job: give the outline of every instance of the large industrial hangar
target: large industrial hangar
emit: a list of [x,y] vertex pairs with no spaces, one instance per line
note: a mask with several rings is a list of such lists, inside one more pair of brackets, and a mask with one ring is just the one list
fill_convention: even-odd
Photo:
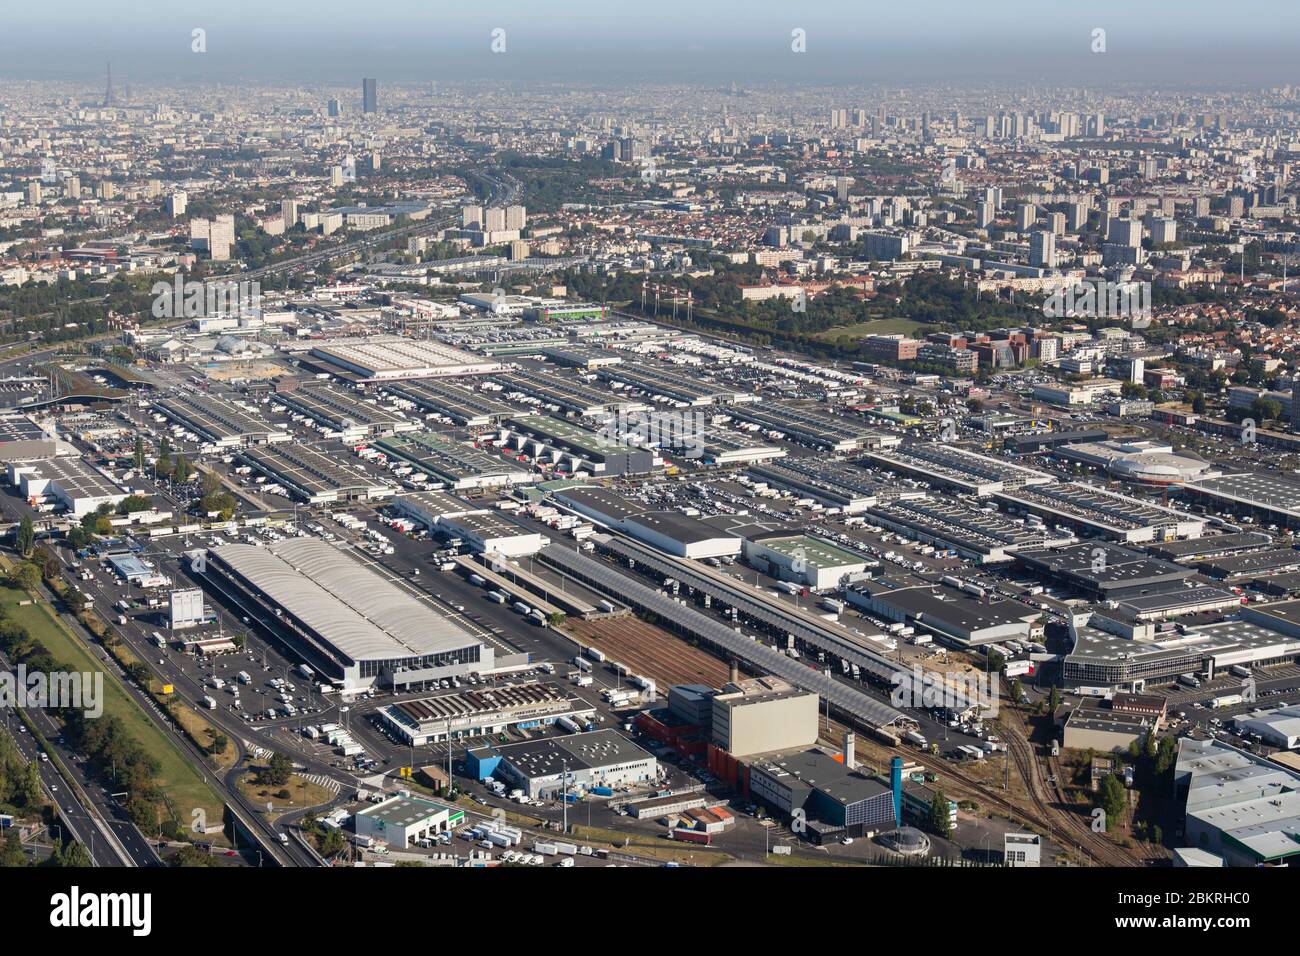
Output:
[[682,557],[701,559],[738,555],[741,550],[741,538],[722,532],[697,518],[676,512],[652,511],[601,487],[576,486],[552,492],[550,497],[558,505],[610,528],[622,531],[666,553]]
[[1147,550],[1155,557],[1180,563],[1221,558],[1269,549],[1274,545],[1270,536],[1261,532],[1234,532],[1179,541],[1168,541]]
[[1102,542],[1090,542],[1058,549],[1018,553],[1017,560],[1025,569],[1061,583],[1089,598],[1097,600],[1125,600],[1155,593],[1177,591],[1195,573],[1192,569],[1168,562],[1155,560],[1140,553]]
[[423,411],[449,417],[459,426],[470,428],[488,427],[518,413],[518,409],[493,397],[488,393],[477,391],[453,382],[438,380],[424,380],[398,383],[385,383],[384,390],[401,401],[410,402]]
[[993,498],[1012,512],[1034,515],[1046,521],[1074,528],[1085,533],[1124,543],[1140,543],[1177,538],[1196,538],[1203,533],[1207,519],[1175,509],[1156,505],[1083,483],[1068,482],[996,493]]
[[1046,547],[1067,542],[1065,536],[1041,526],[1037,528],[1008,521],[1003,515],[989,514],[958,501],[918,496],[909,500],[898,500],[872,506],[864,512],[872,521],[889,530],[899,532],[920,542],[955,551],[962,557],[984,565],[1009,562],[1019,550]]
[[600,418],[608,413],[644,411],[650,407],[644,403],[627,400],[608,390],[598,390],[574,378],[537,370],[514,370],[493,376],[493,381],[505,387],[507,393],[518,392],[565,412],[589,418]]
[[1017,601],[1005,600],[991,601],[963,590],[944,585],[926,585],[890,587],[874,583],[856,585],[845,592],[847,602],[893,622],[909,622],[949,644],[968,647],[1008,640],[1026,641],[1030,639],[1041,612]]
[[630,387],[652,398],[659,397],[675,402],[695,406],[715,404],[736,404],[758,400],[759,396],[751,392],[740,390],[686,375],[642,362],[634,364],[625,363],[616,367],[602,369],[598,374],[601,380]]
[[288,432],[245,410],[231,401],[214,395],[199,395],[186,391],[155,401],[152,408],[177,424],[199,435],[203,441],[220,449],[240,448],[246,446],[288,441],[291,437]]
[[647,473],[656,466],[656,457],[651,451],[610,441],[594,431],[569,421],[542,415],[519,415],[509,419],[502,426],[502,437],[505,442],[536,459],[547,459],[561,469],[576,476],[579,471],[592,476],[612,476]]
[[59,439],[51,427],[43,427],[25,416],[9,415],[0,418],[0,462],[18,462],[53,458],[57,456],[77,453],[76,447]]
[[[908,489],[899,487],[896,483],[891,486],[871,478],[865,470],[852,464],[812,458],[788,458],[781,462],[755,465],[747,469],[747,474],[759,484],[776,488],[811,498],[826,507],[840,508],[845,514],[856,514],[875,504],[879,499],[894,497]],[[914,490],[916,497],[923,493]]]
[[493,455],[435,432],[417,432],[381,439],[373,445],[389,459],[404,463],[429,480],[453,490],[469,490],[531,483],[537,478],[534,473],[498,455]]
[[8,479],[29,501],[50,495],[75,518],[97,510],[103,504],[115,505],[130,494],[80,458],[69,456],[29,462],[11,462],[6,466]]
[[902,448],[866,451],[864,457],[877,466],[912,479],[982,497],[1006,490],[1054,483],[1055,478],[1049,474],[948,445],[936,443],[914,443]]
[[501,364],[441,343],[425,340],[416,340],[399,336],[375,336],[368,338],[330,341],[315,345],[310,351],[310,355],[364,381],[382,381],[482,374],[500,371]]
[[345,442],[359,441],[367,438],[417,430],[420,425],[382,407],[374,400],[366,401],[352,394],[339,391],[326,385],[305,385],[293,391],[277,393],[274,400],[293,414],[301,415],[334,432]]
[[1300,527],[1300,481],[1278,475],[1263,473],[1238,473],[1190,481],[1181,486],[1184,492],[1213,506],[1237,513],[1252,515],[1284,527]]
[[579,697],[571,697],[558,685],[551,683],[529,683],[479,690],[471,690],[425,698],[406,700],[380,708],[378,712],[390,728],[410,746],[421,746],[453,739],[482,736],[551,725],[561,717],[589,719],[595,715],[595,708]]
[[295,497],[311,504],[321,504],[344,500],[381,498],[394,493],[391,487],[361,472],[344,468],[334,459],[307,445],[294,442],[272,447],[250,448],[241,453],[239,460],[283,486]]
[[788,437],[797,442],[822,450],[834,452],[846,452],[868,448],[887,448],[898,444],[901,440],[898,436],[871,428],[852,419],[827,413],[812,407],[786,402],[742,404],[727,410],[733,418]]
[[439,518],[439,530],[461,539],[475,552],[508,557],[518,557],[536,554],[544,545],[543,536],[538,532],[527,529],[504,518],[496,512],[484,510]]
[[206,568],[209,582],[224,592],[232,589],[240,604],[252,604],[264,612],[258,617],[288,640],[344,691],[359,691],[372,687],[417,688],[431,681],[494,669],[495,650],[462,629],[459,625],[342,550],[314,537],[291,538],[265,547],[232,543],[210,550]]
[[530,797],[557,796],[563,791],[575,792],[598,786],[616,788],[653,781],[659,776],[656,758],[614,730],[598,730],[564,737],[549,737],[469,751],[466,756],[467,770],[479,779],[495,776],[523,790]]
[[485,510],[480,506],[472,504],[446,492],[433,490],[402,493],[393,499],[392,506],[393,510],[403,516],[419,522],[429,530],[433,530],[443,518],[449,518],[471,513],[481,512]]

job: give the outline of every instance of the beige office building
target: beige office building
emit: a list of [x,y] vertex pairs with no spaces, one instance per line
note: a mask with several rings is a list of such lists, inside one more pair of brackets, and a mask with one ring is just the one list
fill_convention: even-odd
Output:
[[779,678],[768,676],[726,684],[712,700],[712,742],[736,758],[762,753],[809,747],[816,743],[818,735],[818,695],[797,689]]

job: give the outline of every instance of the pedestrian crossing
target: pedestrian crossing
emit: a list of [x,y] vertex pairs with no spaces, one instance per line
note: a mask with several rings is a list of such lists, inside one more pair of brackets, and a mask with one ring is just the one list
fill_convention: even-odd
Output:
[[301,774],[302,777],[309,782],[322,787],[328,790],[332,793],[337,794],[340,789],[340,785],[338,781],[330,777],[323,774]]

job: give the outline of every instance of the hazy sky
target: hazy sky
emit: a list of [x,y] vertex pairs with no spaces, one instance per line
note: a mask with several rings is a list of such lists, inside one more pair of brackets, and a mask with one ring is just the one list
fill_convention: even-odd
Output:
[[[911,84],[920,82],[1055,81],[1094,86],[1115,82],[1170,86],[1253,86],[1300,81],[1300,5],[1289,0],[926,0],[920,2],[813,0],[798,3],[767,0],[531,0],[190,0],[61,0],[57,3],[9,0],[0,23],[0,76],[94,81],[110,58],[116,74],[140,80],[352,82],[364,73],[388,82],[489,78],[587,83],[641,81]],[[191,30],[206,29],[208,53],[191,53]],[[493,28],[506,30],[506,53],[492,54],[489,44]],[[790,52],[793,28],[806,30],[807,53]],[[1092,31],[1106,30],[1106,53],[1092,53]]]

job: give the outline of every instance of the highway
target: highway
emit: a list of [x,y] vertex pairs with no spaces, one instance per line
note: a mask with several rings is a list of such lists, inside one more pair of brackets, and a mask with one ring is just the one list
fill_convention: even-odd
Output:
[[[41,746],[18,717],[4,710],[4,723],[26,760],[37,762],[43,789],[57,807],[68,835],[87,848],[96,866],[105,867],[161,865],[152,845],[138,830],[112,795],[86,772],[84,760],[61,743],[61,732],[52,717],[43,710],[23,709],[23,713],[48,743],[52,754],[68,769],[72,779],[65,779],[53,760],[40,761]],[[0,666],[11,670],[11,662],[0,653]]]

